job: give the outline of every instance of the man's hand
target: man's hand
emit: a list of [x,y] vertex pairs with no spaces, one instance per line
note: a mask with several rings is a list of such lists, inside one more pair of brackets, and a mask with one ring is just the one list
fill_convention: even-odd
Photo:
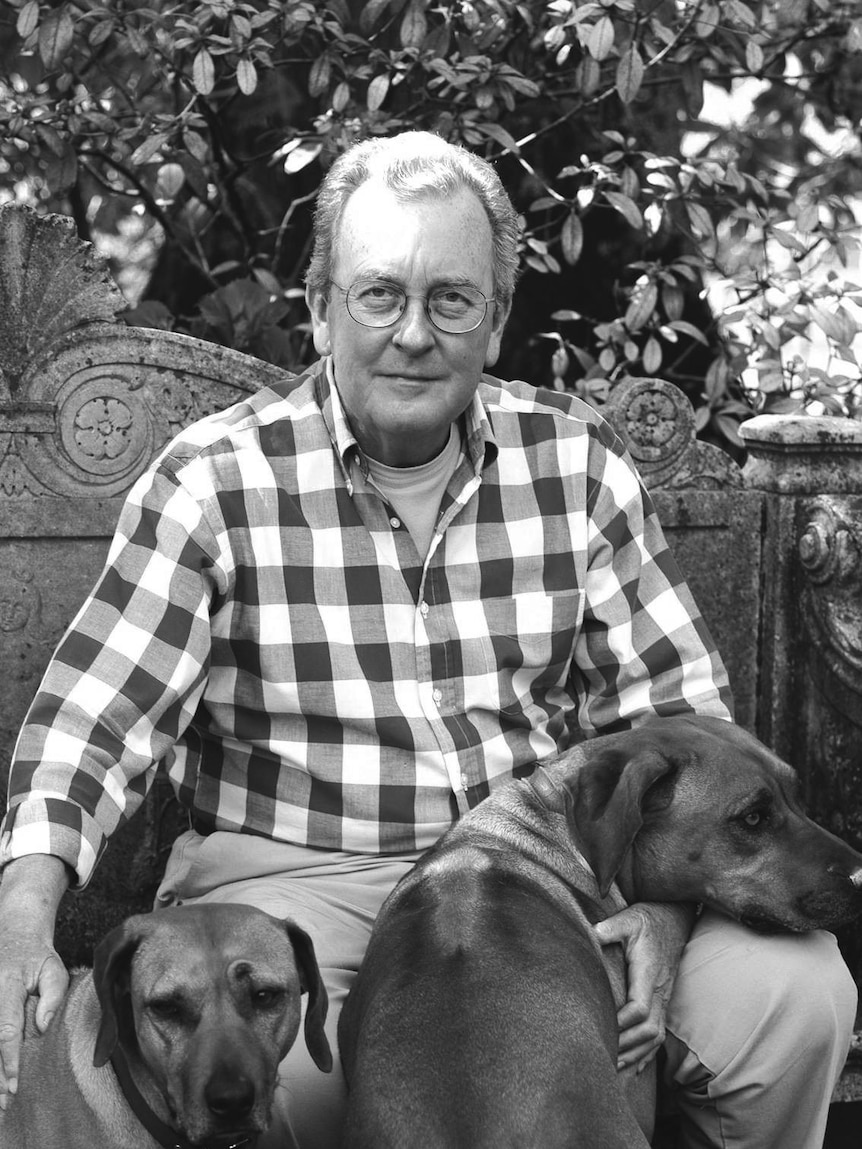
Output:
[[11,862],[3,872],[0,887],[0,1108],[6,1108],[18,1085],[19,1061],[27,1001],[30,996],[38,997],[35,1019],[39,1031],[44,1031],[62,1001],[68,985],[68,973],[52,945],[57,906],[69,883],[65,864],[57,857],[36,855]]
[[595,926],[596,935],[601,945],[617,943],[622,946],[627,968],[627,1000],[617,1014],[620,1031],[618,1068],[635,1067],[639,1073],[653,1060],[664,1041],[666,1012],[684,947],[689,937],[694,920],[694,910],[692,906],[661,903],[637,903]]

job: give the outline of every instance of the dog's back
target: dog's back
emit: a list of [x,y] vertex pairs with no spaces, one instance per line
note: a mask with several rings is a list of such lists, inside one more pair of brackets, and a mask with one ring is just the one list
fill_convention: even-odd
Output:
[[397,888],[382,912],[369,951],[342,1015],[339,1035],[350,1094],[346,1149],[499,1149],[506,1146],[540,1149],[595,1147],[626,1149],[647,1144],[622,1096],[616,1066],[616,1008],[598,948],[585,929],[585,918],[571,892],[549,891],[524,873],[523,858],[504,849],[478,849],[467,840],[449,845],[444,839]]

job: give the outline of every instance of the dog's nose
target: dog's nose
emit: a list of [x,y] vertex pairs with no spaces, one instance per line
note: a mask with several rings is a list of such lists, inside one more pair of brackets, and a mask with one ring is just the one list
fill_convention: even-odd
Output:
[[857,889],[862,889],[862,867],[858,867],[847,873],[846,869],[842,866],[837,864],[830,864],[827,868],[827,872],[834,876],[842,878],[846,877],[853,886]]
[[221,1118],[235,1118],[245,1116],[253,1107],[255,1100],[255,1090],[253,1082],[240,1073],[220,1070],[211,1076],[205,1087],[204,1095],[207,1106],[213,1114]]

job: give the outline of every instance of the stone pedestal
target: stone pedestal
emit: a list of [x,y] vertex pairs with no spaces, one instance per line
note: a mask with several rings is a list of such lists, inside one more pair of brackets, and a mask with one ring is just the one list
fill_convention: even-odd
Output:
[[[765,513],[757,734],[795,767],[802,778],[807,807],[813,818],[862,850],[862,423],[837,417],[763,417],[748,420],[741,429],[750,455],[744,472],[747,488],[763,491]],[[845,929],[839,940],[858,983],[862,984],[862,923]]]

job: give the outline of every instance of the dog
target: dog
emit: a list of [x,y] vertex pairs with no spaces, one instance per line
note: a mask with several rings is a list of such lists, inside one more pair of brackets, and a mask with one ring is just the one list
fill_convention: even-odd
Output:
[[172,908],[130,917],[96,946],[93,971],[77,971],[63,1005],[42,1036],[29,1018],[23,1046],[19,1090],[0,1120],[0,1145],[5,1149],[152,1149],[169,1145],[177,1149],[253,1146],[268,1127],[279,1063],[294,1042],[300,1026],[300,994],[309,993],[303,1032],[310,1054],[321,1071],[330,1072],[333,1059],[323,1027],[328,1004],[310,936],[294,923],[277,919],[253,907],[235,904],[208,904]]
[[631,1149],[648,1147],[655,1107],[655,1071],[617,1073],[617,1010],[626,996],[620,947],[601,949],[590,927],[630,902],[685,901],[708,905],[760,931],[836,928],[862,912],[862,856],[803,815],[795,772],[743,729],[718,719],[682,717],[652,720],[634,730],[589,740],[524,779],[502,785],[452,828],[398,884],[380,910],[366,955],[339,1021],[338,1039],[349,1092],[345,1149]]

